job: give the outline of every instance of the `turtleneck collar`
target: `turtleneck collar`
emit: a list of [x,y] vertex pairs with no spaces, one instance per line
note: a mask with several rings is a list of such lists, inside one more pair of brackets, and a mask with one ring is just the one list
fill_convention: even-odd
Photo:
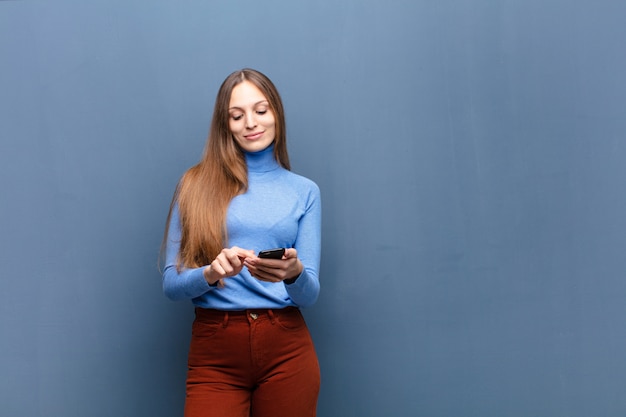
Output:
[[274,145],[273,143],[263,150],[256,152],[244,152],[249,173],[254,172],[260,173],[272,171],[280,167],[274,156]]

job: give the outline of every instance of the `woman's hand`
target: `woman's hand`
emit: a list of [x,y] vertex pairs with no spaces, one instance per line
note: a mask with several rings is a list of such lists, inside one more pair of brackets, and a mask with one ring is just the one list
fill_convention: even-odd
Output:
[[247,250],[237,247],[230,248],[224,248],[213,261],[210,265],[204,268],[203,273],[205,279],[210,285],[214,286],[221,282],[221,280],[238,274],[244,268],[244,259],[255,256],[253,250]]
[[292,248],[287,248],[281,260],[277,259],[259,258],[255,256],[245,258],[244,264],[248,269],[251,275],[257,279],[268,282],[279,282],[287,280],[292,280],[300,276],[304,267],[298,258],[296,249]]

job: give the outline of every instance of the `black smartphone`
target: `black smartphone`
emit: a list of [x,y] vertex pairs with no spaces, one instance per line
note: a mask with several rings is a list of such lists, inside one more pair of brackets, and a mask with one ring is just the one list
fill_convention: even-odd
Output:
[[277,249],[272,249],[260,251],[258,255],[259,258],[280,259],[282,258],[285,252],[285,248],[275,248]]

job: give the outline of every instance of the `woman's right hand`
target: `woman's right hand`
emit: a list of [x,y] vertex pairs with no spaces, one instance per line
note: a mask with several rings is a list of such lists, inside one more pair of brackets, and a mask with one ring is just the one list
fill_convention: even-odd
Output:
[[238,247],[233,247],[229,248],[224,248],[213,261],[211,264],[204,268],[203,275],[206,281],[212,286],[217,285],[221,280],[238,274],[243,269],[244,265],[243,260],[248,257],[254,256],[254,251],[250,250],[246,250]]

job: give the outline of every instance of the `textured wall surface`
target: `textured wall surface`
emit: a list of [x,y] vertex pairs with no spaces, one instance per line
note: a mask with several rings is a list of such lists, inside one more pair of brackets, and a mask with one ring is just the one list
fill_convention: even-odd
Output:
[[320,184],[324,204],[322,290],[318,303],[305,311],[319,354],[323,377],[319,417],[626,416],[626,329],[626,256],[626,72],[624,2],[569,0],[452,0],[232,1],[0,1],[0,283],[0,415],[9,416],[182,416],[187,349],[192,315],[190,303],[171,303],[161,294],[157,258],[169,202],[179,176],[200,158],[218,86],[230,71],[249,66],[269,74],[285,99],[292,168]]

